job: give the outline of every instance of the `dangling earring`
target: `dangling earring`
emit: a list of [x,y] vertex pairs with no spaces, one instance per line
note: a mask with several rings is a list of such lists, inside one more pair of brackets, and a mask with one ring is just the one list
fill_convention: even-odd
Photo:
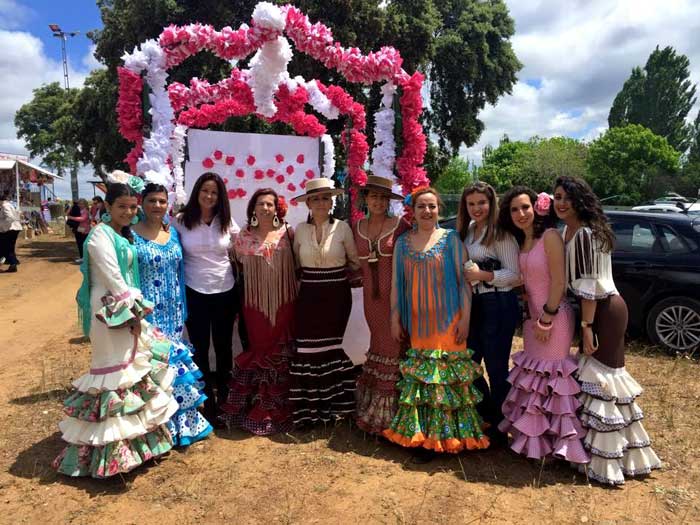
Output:
[[132,217],[131,221],[129,222],[133,225],[135,225],[139,222],[139,218],[137,214],[136,216]]
[[112,218],[109,212],[106,212],[102,215],[101,220],[104,223],[110,223]]
[[280,221],[276,212],[273,218],[272,223],[272,224],[274,228],[278,228],[280,225]]
[[253,227],[257,227],[259,223],[259,221],[256,215],[255,210],[252,214],[250,221],[250,225]]

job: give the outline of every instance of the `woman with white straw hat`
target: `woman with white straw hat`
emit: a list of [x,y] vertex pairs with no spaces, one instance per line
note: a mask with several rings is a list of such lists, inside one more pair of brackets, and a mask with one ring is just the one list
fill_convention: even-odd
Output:
[[364,431],[378,435],[389,426],[397,410],[398,391],[395,385],[400,378],[399,365],[402,345],[391,337],[391,293],[393,254],[396,239],[411,227],[408,222],[389,213],[390,200],[403,200],[402,196],[392,191],[392,181],[386,178],[370,175],[365,185],[360,191],[367,210],[367,217],[360,220],[353,228],[363,275],[363,300],[365,317],[370,331],[370,344],[362,374],[357,383],[356,424]]
[[298,196],[292,200],[306,203],[310,212],[307,221],[297,226],[294,241],[294,251],[301,268],[301,281],[296,305],[295,320],[296,353],[291,360],[290,367],[291,380],[290,399],[294,404],[293,421],[296,426],[308,426],[341,418],[354,412],[355,381],[352,362],[342,348],[343,337],[351,311],[352,302],[348,269],[355,272],[360,266],[351,228],[345,222],[332,218],[333,196],[343,193],[343,189],[336,189],[330,179],[321,177],[307,181],[305,194]]

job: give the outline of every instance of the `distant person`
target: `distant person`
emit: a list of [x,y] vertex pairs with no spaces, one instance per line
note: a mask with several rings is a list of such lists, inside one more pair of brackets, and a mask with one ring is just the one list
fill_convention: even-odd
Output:
[[79,257],[74,261],[77,263],[81,263],[83,259],[83,245],[91,228],[88,204],[87,199],[78,199],[78,213],[71,207],[71,213],[67,219],[74,221],[76,225],[73,231],[78,249]]
[[90,207],[90,218],[92,226],[93,226],[100,222],[102,217],[106,211],[104,200],[99,196],[95,196],[92,200],[92,204]]
[[8,264],[9,266],[5,273],[12,273],[17,272],[17,266],[19,263],[15,253],[15,246],[18,234],[22,229],[19,212],[10,199],[8,193],[0,195],[0,260],[4,260],[2,264]]

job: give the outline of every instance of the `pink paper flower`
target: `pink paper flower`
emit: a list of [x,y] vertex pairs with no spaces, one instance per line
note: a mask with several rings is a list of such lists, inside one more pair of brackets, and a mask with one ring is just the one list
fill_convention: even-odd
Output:
[[237,169],[235,173],[236,177],[243,178],[244,178],[245,174],[244,170],[239,168],[240,169]]
[[306,170],[305,175],[307,179],[313,179],[315,175],[314,171],[310,169],[308,170]]
[[227,193],[228,199],[235,199],[237,196],[237,191],[234,189],[229,189]]
[[215,150],[213,153],[213,155],[216,160],[220,160],[223,156],[223,153],[219,150]]
[[207,158],[202,161],[202,164],[205,168],[210,169],[214,166],[214,163],[212,159],[211,158]]
[[282,154],[279,154],[275,155],[275,160],[279,163],[285,162],[284,161],[284,156]]
[[302,154],[298,154],[296,158],[297,163],[302,164],[304,163],[305,159],[304,155]]
[[254,165],[256,163],[256,159],[253,155],[249,155],[246,160],[246,163],[250,166]]
[[231,165],[233,165],[235,161],[235,157],[233,156],[226,156],[225,161],[226,164],[230,166]]
[[294,167],[292,165],[288,165],[286,168],[286,173],[290,175],[292,175],[294,172]]
[[280,184],[283,184],[285,181],[285,177],[282,175],[276,175],[278,176],[274,179]]
[[254,173],[254,177],[259,180],[264,178],[264,174],[263,170],[259,169],[256,169]]
[[287,187],[287,189],[291,192],[292,192],[296,191],[296,187],[293,183],[289,183]]
[[274,177],[275,173],[276,173],[275,170],[270,168],[271,169],[267,169],[266,173],[267,177],[271,178]]

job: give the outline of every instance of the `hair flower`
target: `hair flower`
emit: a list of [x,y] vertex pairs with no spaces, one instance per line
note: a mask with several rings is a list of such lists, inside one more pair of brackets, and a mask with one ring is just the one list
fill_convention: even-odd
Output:
[[534,205],[534,209],[537,214],[541,216],[545,216],[549,213],[551,205],[551,199],[549,195],[544,192],[538,193],[537,199]]

